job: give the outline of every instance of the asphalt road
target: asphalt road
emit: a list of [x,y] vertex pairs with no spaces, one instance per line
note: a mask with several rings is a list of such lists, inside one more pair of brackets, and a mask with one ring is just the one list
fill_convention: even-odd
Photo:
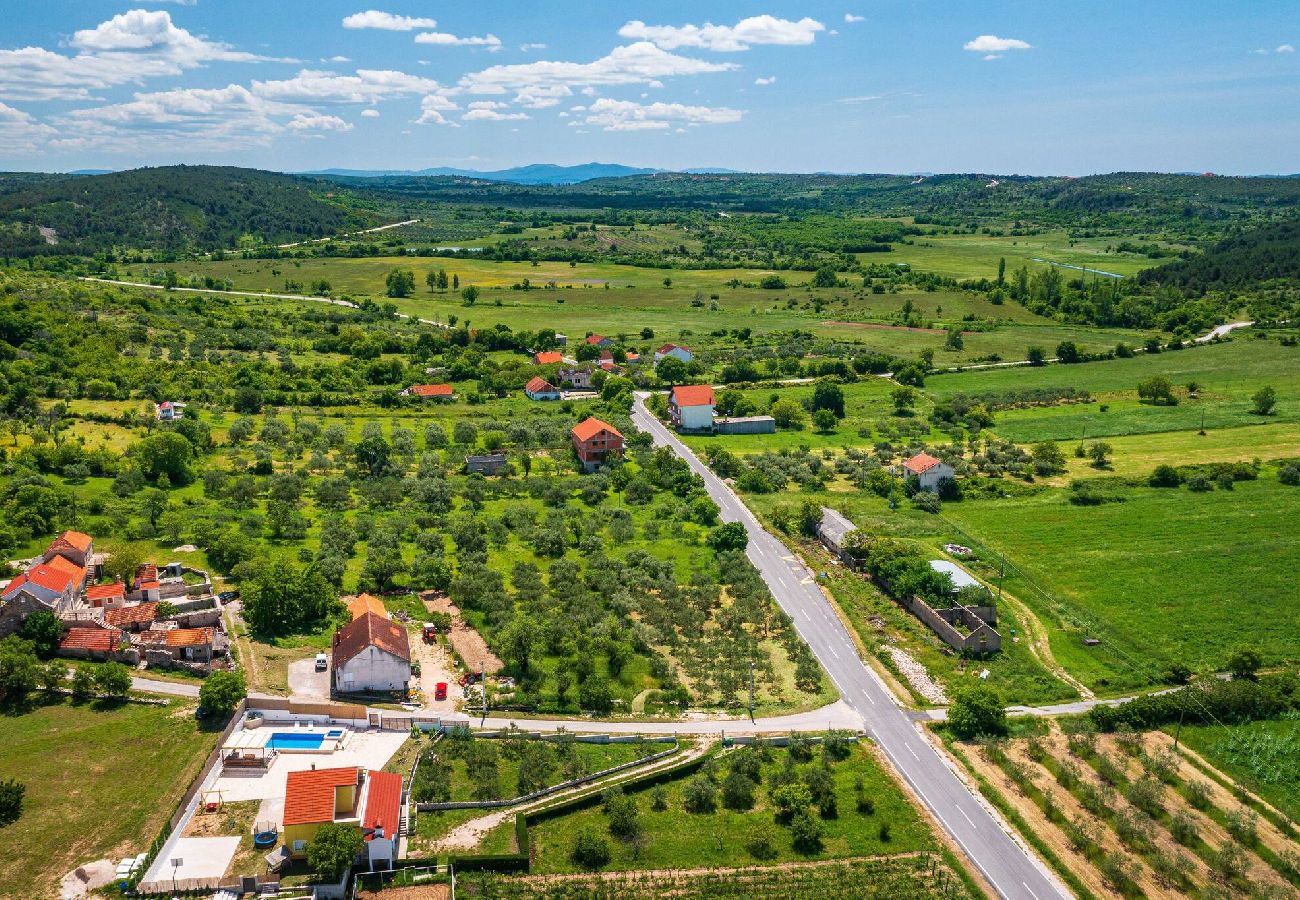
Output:
[[764,578],[780,606],[792,618],[797,629],[839,689],[844,700],[864,718],[866,729],[905,779],[1001,897],[1034,900],[1072,896],[1042,864],[1021,847],[980,799],[975,798],[950,767],[950,763],[921,733],[876,673],[859,658],[854,642],[809,571],[793,553],[763,527],[730,488],[645,408],[643,396],[637,397],[631,418],[638,429],[651,433],[655,444],[669,446],[701,476],[724,521],[743,523],[749,535],[748,556]]

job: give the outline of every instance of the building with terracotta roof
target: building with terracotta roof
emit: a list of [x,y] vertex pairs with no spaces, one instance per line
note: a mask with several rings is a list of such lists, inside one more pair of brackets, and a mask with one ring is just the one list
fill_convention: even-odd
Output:
[[105,621],[111,626],[129,631],[141,631],[151,627],[157,618],[158,601],[147,601],[142,603],[116,608],[107,608],[104,614]]
[[556,400],[561,399],[561,392],[552,384],[539,376],[534,376],[526,385],[524,391],[528,398],[535,401]]
[[388,612],[382,601],[366,592],[345,601],[352,620],[354,620],[367,613],[373,613],[386,619],[390,617]]
[[374,870],[377,862],[383,863],[385,868],[391,868],[396,858],[401,816],[401,805],[403,782],[401,774],[370,770],[367,774],[362,827],[370,869]]
[[156,405],[156,416],[161,421],[172,421],[184,418],[185,403],[170,401],[164,401]]
[[21,592],[26,592],[51,608],[56,614],[69,611],[77,604],[79,592],[84,580],[84,570],[80,579],[75,572],[52,566],[43,562],[30,566],[28,570],[11,580],[0,595],[0,599],[11,601]]
[[542,365],[559,364],[563,362],[563,355],[558,351],[541,351],[534,354],[533,361],[535,365]]
[[93,550],[93,539],[89,534],[73,531],[65,531],[52,541],[44,553],[42,558],[44,562],[49,563],[53,558],[61,556],[81,567],[86,568],[92,564]]
[[360,768],[353,766],[289,772],[286,780],[284,806],[282,817],[284,845],[296,859],[305,857],[306,848],[321,826],[332,823],[351,824],[360,827],[363,797],[360,790],[365,776]]
[[903,466],[905,474],[910,477],[916,477],[921,488],[925,490],[938,490],[940,481],[955,478],[955,471],[952,467],[926,452],[922,452],[904,461]]
[[716,400],[713,389],[708,385],[680,385],[672,388],[669,398],[669,414],[673,425],[682,431],[712,431]]
[[187,662],[208,663],[212,660],[215,642],[215,630],[212,626],[199,628],[152,628],[138,634],[134,642],[144,650],[154,653],[164,653],[175,662]]
[[56,555],[43,564],[53,570],[63,572],[71,576],[74,582],[74,592],[79,595],[84,588],[88,577],[87,568],[61,555]]
[[88,605],[94,608],[117,609],[125,606],[126,598],[125,586],[120,582],[113,582],[107,584],[91,585],[85,588],[85,599]]
[[605,348],[612,347],[614,343],[613,339],[597,334],[593,334],[587,336],[585,340],[586,344],[600,348]]
[[620,432],[612,426],[594,417],[589,417],[571,429],[571,441],[575,452],[582,464],[585,471],[591,472],[600,465],[612,459],[621,459],[624,451],[624,439]]
[[331,668],[333,689],[340,692],[391,692],[404,691],[408,688],[411,677],[411,656],[408,634],[402,626],[388,619],[370,612],[366,612],[338,630],[333,637]]
[[694,357],[692,352],[686,347],[672,343],[666,343],[655,351],[654,356],[654,362],[657,363],[666,357],[673,357],[685,363],[693,361]]
[[576,367],[562,368],[557,371],[556,377],[560,384],[567,384],[574,388],[581,389],[589,389],[592,385],[592,371],[588,368]]
[[415,384],[400,393],[404,395],[416,397],[422,399],[449,400],[454,399],[454,392],[451,384],[444,383],[440,384]]
[[60,655],[78,658],[103,660],[111,658],[121,645],[122,639],[122,632],[114,628],[88,627],[71,627],[64,632],[59,642],[58,651]]

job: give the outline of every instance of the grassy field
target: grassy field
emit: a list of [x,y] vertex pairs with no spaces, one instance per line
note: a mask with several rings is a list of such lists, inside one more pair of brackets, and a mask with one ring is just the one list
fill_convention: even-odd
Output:
[[[1028,236],[996,236],[984,234],[939,235],[913,238],[910,243],[894,245],[891,253],[863,255],[866,262],[907,262],[919,270],[962,279],[996,277],[999,258],[1005,258],[1008,273],[1025,264],[1032,271],[1046,266],[1048,262],[1089,268],[1129,276],[1160,263],[1141,255],[1106,251],[1108,246],[1120,242],[1115,238],[1094,238],[1072,239],[1064,232],[1046,232]],[[1068,279],[1084,273],[1066,269],[1064,273]]]
[[[756,791],[757,804],[748,811],[729,810],[720,805],[710,813],[695,813],[684,810],[683,790],[690,778],[679,778],[665,784],[667,809],[654,811],[650,788],[633,792],[644,837],[630,844],[609,837],[612,857],[609,870],[684,868],[751,865],[760,862],[826,859],[932,849],[934,841],[914,809],[868,748],[856,746],[847,760],[832,765],[838,816],[820,820],[823,827],[822,851],[806,855],[793,850],[788,828],[775,825],[772,860],[758,860],[747,848],[757,833],[772,827],[773,809],[769,804],[766,786],[774,772],[785,766],[786,750],[771,750],[772,759],[762,767],[764,785]],[[534,873],[578,872],[569,856],[576,833],[585,829],[608,836],[606,816],[599,806],[537,822],[529,831],[535,860]],[[875,810],[869,814],[857,811],[854,783],[859,776]],[[800,772],[821,764],[816,760],[800,765]],[[721,757],[721,778],[725,777],[727,756]],[[888,840],[882,840],[881,826],[888,823]]]
[[197,731],[190,704],[174,701],[171,706],[50,703],[28,711],[0,716],[0,779],[15,778],[28,786],[21,820],[3,829],[6,851],[0,862],[0,882],[6,897],[57,897],[59,879],[78,865],[104,857],[114,860],[143,851],[175,809],[175,805],[214,744],[216,735]]
[[[1006,588],[1030,604],[1049,627],[1055,658],[1084,682],[1103,689],[1139,686],[1156,678],[1174,660],[1201,670],[1220,669],[1238,644],[1254,644],[1270,662],[1295,659],[1298,627],[1284,598],[1294,595],[1291,562],[1300,550],[1293,525],[1300,513],[1300,490],[1278,484],[1274,470],[1266,469],[1257,481],[1238,482],[1235,490],[1196,494],[1183,489],[1138,488],[1123,490],[1124,502],[1087,507],[1071,506],[1061,491],[1048,491],[1027,497],[946,505],[942,516],[1009,560]],[[1100,646],[1084,647],[1083,637],[1100,637]]]
[[1213,725],[1186,726],[1181,729],[1180,739],[1218,769],[1244,785],[1294,821],[1300,821],[1300,718],[1292,714],[1279,720],[1263,720],[1228,726]]

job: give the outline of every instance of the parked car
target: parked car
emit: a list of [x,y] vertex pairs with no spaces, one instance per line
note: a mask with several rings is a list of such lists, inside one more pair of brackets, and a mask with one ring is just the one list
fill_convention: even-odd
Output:
[[439,701],[447,699],[448,685],[446,682],[440,682],[436,684],[435,689],[434,699]]
[[229,602],[238,599],[240,595],[238,591],[224,591],[217,594],[218,599],[222,602]]
[[318,653],[315,658],[315,671],[324,671],[328,669],[329,663],[328,656],[324,653]]

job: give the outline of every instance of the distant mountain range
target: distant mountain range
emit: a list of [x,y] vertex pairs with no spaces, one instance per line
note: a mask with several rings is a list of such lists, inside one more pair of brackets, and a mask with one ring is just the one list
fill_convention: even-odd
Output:
[[[298,173],[303,175],[364,178],[453,176],[530,185],[559,185],[572,184],[600,178],[611,178],[653,174],[670,170],[632,167],[627,165],[594,163],[567,166],[548,164],[534,164],[499,170],[488,171],[445,167],[428,168],[419,170],[369,170],[334,168]],[[716,168],[694,168],[681,171],[690,174],[730,174],[735,170]]]

